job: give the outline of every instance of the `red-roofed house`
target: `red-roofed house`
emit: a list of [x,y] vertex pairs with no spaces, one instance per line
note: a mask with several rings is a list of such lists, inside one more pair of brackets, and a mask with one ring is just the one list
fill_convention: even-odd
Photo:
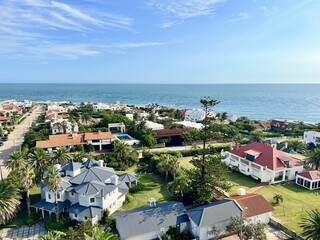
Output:
[[230,151],[225,153],[226,157],[224,161],[228,166],[239,171],[244,174],[258,180],[262,182],[273,183],[277,183],[289,180],[293,180],[296,178],[296,174],[303,172],[303,162],[293,157],[282,151],[276,149],[269,145],[261,143],[252,143],[243,145]]
[[300,173],[297,174],[296,179],[296,184],[311,190],[318,189],[320,188],[320,171],[318,170],[311,170],[313,171],[308,171]]

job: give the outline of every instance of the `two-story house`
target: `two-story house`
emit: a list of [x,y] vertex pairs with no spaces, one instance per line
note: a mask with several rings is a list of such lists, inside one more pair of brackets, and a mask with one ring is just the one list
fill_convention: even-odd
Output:
[[128,191],[128,187],[125,182],[119,181],[119,177],[114,172],[112,168],[103,167],[103,161],[87,160],[82,163],[69,163],[62,166],[57,165],[57,167],[60,171],[61,175],[61,179],[60,186],[57,192],[52,191],[42,183],[41,186],[41,201],[38,202],[32,205],[36,210],[41,210],[43,216],[47,213],[56,213],[57,207],[59,212],[63,212],[68,213],[71,219],[79,221],[91,221],[92,223],[96,223],[100,220],[103,213],[106,209],[111,214],[121,207],[125,201],[125,198]]
[[297,173],[303,172],[303,162],[282,151],[276,149],[269,145],[261,143],[251,143],[249,144],[243,145],[232,150],[224,153],[225,157],[224,161],[227,165],[233,169],[237,170],[244,174],[262,182],[266,182],[272,184],[295,179]]

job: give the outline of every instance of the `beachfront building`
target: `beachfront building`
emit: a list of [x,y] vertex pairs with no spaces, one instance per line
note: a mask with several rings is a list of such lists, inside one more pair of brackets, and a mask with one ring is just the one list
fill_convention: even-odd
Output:
[[162,124],[157,123],[152,121],[147,120],[146,122],[145,120],[145,127],[148,129],[155,130],[159,130],[164,129],[164,125]]
[[153,131],[155,137],[158,143],[163,143],[167,146],[180,146],[184,144],[184,140],[183,136],[186,132],[190,131],[190,128],[173,128],[171,129],[165,129],[157,130]]
[[108,126],[108,131],[114,133],[125,133],[126,131],[126,127],[124,123],[109,123]]
[[312,171],[307,171],[300,173],[297,174],[295,182],[298,185],[308,189],[311,190],[319,189],[320,187],[320,171],[318,170],[310,170]]
[[43,217],[50,215],[58,211],[61,213],[68,213],[70,218],[77,221],[89,221],[95,224],[100,220],[105,210],[112,214],[124,204],[128,188],[125,182],[119,181],[119,177],[114,172],[112,168],[103,167],[103,161],[88,160],[86,159],[83,163],[74,162],[56,166],[59,170],[62,176],[59,188],[57,192],[52,192],[42,181],[41,186],[41,200],[31,206],[38,211],[41,211]]
[[64,134],[50,135],[48,140],[36,141],[36,148],[44,149],[50,152],[63,147],[68,148],[76,147],[77,146],[92,145],[95,149],[99,151],[110,148],[112,143],[114,139],[113,135],[109,132],[90,132],[92,133],[76,134],[78,133],[68,134]]
[[320,132],[314,131],[305,131],[304,134],[303,139],[304,137],[304,142],[307,144],[313,144],[315,146],[319,146],[320,144]]
[[173,123],[184,128],[191,128],[199,130],[200,130],[205,126],[201,123],[194,122],[188,121],[181,121]]
[[249,144],[243,145],[232,150],[224,153],[225,157],[224,161],[227,165],[233,169],[237,170],[244,174],[262,182],[270,183],[270,184],[282,182],[290,180],[295,180],[297,174],[303,172],[304,168],[303,166],[303,162],[282,151],[276,149],[269,145],[261,143],[251,143]]

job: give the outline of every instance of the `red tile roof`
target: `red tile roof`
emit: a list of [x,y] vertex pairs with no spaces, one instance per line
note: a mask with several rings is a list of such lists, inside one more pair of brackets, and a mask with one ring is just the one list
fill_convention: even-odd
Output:
[[308,171],[296,174],[298,175],[311,180],[320,180],[320,171],[318,170],[311,170],[313,171]]
[[236,201],[241,207],[244,211],[244,217],[252,217],[260,215],[265,213],[272,212],[274,209],[270,204],[263,196],[256,194],[248,194],[244,195],[234,195],[230,197],[232,199]]
[[93,132],[89,133],[85,133],[84,135],[84,139],[85,141],[96,140],[108,140],[113,138],[113,136],[111,132]]
[[240,157],[245,158],[247,153],[253,152],[257,153],[261,153],[255,158],[254,163],[272,170],[279,170],[283,169],[287,167],[284,161],[288,161],[289,163],[289,167],[299,166],[303,165],[303,162],[293,157],[282,151],[276,149],[269,145],[261,143],[252,143],[244,145],[230,151],[231,153]]
[[186,132],[191,130],[187,128],[174,128],[172,129],[167,129],[155,130],[153,131],[157,139],[158,138],[169,137],[177,136],[181,136]]
[[44,149],[48,148],[63,147],[81,145],[85,144],[84,143],[82,134],[59,134],[57,135],[50,135],[48,140],[41,141],[37,141],[36,143],[36,147],[39,148]]

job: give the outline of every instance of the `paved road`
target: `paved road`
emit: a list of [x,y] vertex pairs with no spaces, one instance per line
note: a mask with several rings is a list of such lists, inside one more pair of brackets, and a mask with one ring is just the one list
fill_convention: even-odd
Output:
[[8,170],[3,166],[3,161],[9,157],[12,152],[20,148],[20,147],[24,140],[24,136],[31,126],[32,124],[38,117],[42,112],[43,111],[41,106],[36,106],[34,110],[29,114],[26,117],[20,124],[16,126],[14,130],[9,134],[8,139],[4,144],[4,146],[0,147],[0,179],[2,179],[6,178],[8,174]]

